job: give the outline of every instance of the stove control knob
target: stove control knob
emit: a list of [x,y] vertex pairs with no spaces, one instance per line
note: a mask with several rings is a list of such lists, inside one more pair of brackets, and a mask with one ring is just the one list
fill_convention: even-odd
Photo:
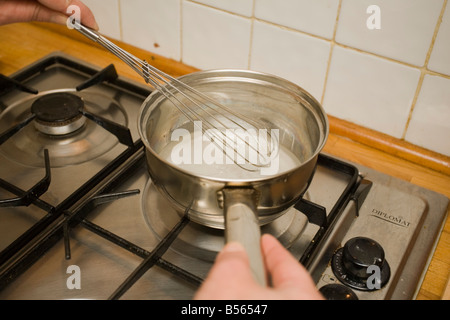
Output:
[[356,294],[348,287],[341,284],[327,284],[319,289],[320,293],[324,296],[325,299],[330,300],[359,300]]
[[344,246],[337,251],[333,257],[332,262],[332,268],[335,275],[341,282],[353,288],[366,291],[377,290],[384,286],[390,278],[390,268],[385,258],[384,251],[380,244],[370,238],[360,237],[356,237],[347,241]]
[[367,272],[367,268],[372,265],[377,266],[381,269],[381,267],[384,261],[384,249],[376,242],[368,238],[357,237],[346,242],[343,249],[343,259],[342,261],[346,270],[355,278],[366,280],[371,274]]

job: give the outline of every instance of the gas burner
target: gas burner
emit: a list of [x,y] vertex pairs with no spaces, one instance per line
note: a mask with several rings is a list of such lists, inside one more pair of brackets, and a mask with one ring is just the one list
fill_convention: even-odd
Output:
[[[170,247],[177,252],[184,255],[205,261],[212,262],[224,245],[224,230],[208,227],[191,221],[181,232]],[[149,178],[143,193],[141,207],[146,223],[159,240],[163,238],[183,216],[184,212],[180,212],[166,199],[160,194],[153,182]],[[293,208],[292,208],[271,222],[261,226],[261,233],[269,233],[276,237],[285,247],[290,248],[308,224],[308,219],[304,214]],[[307,193],[304,198],[309,198]]]
[[40,132],[50,135],[65,135],[77,131],[86,123],[86,119],[81,112],[84,107],[84,102],[82,98],[77,95],[66,92],[58,92],[43,96],[35,100],[31,107],[31,112],[36,116],[34,122],[35,128]]
[[[189,219],[159,192],[150,179],[142,141],[131,139],[129,132],[136,133],[140,108],[150,94],[149,87],[117,76],[113,66],[100,70],[82,61],[57,53],[38,61],[7,79],[0,76],[0,300],[35,299],[117,299],[190,300],[207,275],[218,252],[224,246],[224,231],[200,225]],[[273,234],[312,275],[317,287],[327,299],[392,300],[413,299],[418,291],[445,222],[449,201],[447,197],[369,168],[319,154],[315,174],[304,197],[282,215],[263,225],[261,232]],[[38,106],[56,93],[70,96],[75,107],[84,104],[82,109],[74,108],[69,115],[54,114],[50,118]],[[40,131],[33,122],[56,122],[61,126],[71,126],[66,134],[50,134]],[[75,130],[66,120],[77,122],[79,112],[86,121]],[[371,253],[369,259],[356,250],[362,247]],[[379,290],[365,290],[368,284],[379,284]],[[80,290],[73,288],[78,277],[83,284]]]
[[[0,145],[0,152],[12,161],[33,167],[43,167],[45,148],[49,151],[52,167],[61,167],[88,162],[104,154],[113,148],[120,142],[117,137],[98,123],[105,124],[114,123],[114,127],[119,127],[127,131],[128,119],[126,112],[120,103],[115,99],[97,92],[86,90],[78,93],[75,89],[59,89],[41,92],[37,95],[29,96],[10,105],[0,115],[0,128],[9,128],[25,122],[34,116],[34,125],[26,125]],[[101,122],[91,116],[95,115]]]

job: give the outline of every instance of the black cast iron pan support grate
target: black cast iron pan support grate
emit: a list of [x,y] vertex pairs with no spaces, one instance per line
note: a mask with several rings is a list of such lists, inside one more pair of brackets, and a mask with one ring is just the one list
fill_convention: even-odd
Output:
[[355,216],[359,216],[359,210],[372,186],[372,182],[364,179],[360,174],[356,167],[338,159],[323,154],[319,154],[317,164],[343,174],[349,178],[348,183],[329,213],[327,213],[325,208],[318,204],[313,203],[305,199],[301,199],[294,207],[304,213],[308,218],[309,222],[318,225],[319,229],[311,242],[299,260],[307,268],[317,250],[315,249],[320,247],[323,241],[332,230],[334,225],[342,212],[350,201],[356,202],[356,209]]
[[38,94],[38,90],[29,86],[27,86],[23,84],[19,81],[1,74],[0,75],[0,89],[1,87],[0,95],[13,89],[18,89],[21,91],[33,94]]
[[[65,248],[66,259],[70,259],[70,229],[78,225],[119,246],[142,258],[142,262],[116,290],[108,299],[114,300],[119,299],[123,294],[151,268],[155,265],[164,269],[186,281],[196,287],[200,286],[202,279],[161,258],[178,235],[189,222],[187,213],[182,218],[151,252],[144,249],[88,220],[87,215],[99,205],[125,197],[136,195],[141,191],[137,190],[132,190],[121,192],[107,193],[115,186],[120,184],[120,179],[112,181],[110,185],[104,189],[102,193],[93,197],[83,206],[75,212],[65,211],[65,220],[62,225]],[[129,169],[121,174],[122,179],[128,177],[132,170],[137,168],[143,162],[143,153],[135,161],[131,163]]]
[[16,186],[15,186],[0,178],[0,187],[18,196],[14,198],[0,200],[0,207],[7,207],[28,206],[33,203],[39,207],[47,211],[53,211],[54,207],[40,200],[39,201],[39,197],[47,191],[51,181],[51,172],[50,165],[49,154],[47,149],[44,150],[45,166],[45,175],[43,178],[27,191],[22,190]]
[[178,235],[189,222],[187,213],[182,218],[151,252],[148,251],[117,235],[93,223],[87,219],[88,214],[99,205],[125,197],[136,195],[141,191],[133,190],[109,193],[116,186],[121,184],[122,180],[131,175],[131,172],[139,167],[144,161],[144,155],[142,152],[136,159],[129,163],[128,168],[116,179],[110,182],[108,186],[104,188],[100,194],[93,197],[83,206],[74,212],[65,211],[65,220],[62,225],[65,247],[66,259],[70,259],[70,229],[78,225],[92,232],[116,245],[125,249],[143,259],[143,261],[115,291],[109,298],[113,300],[118,299],[153,266],[157,266],[166,270],[197,288],[201,284],[202,279],[179,267],[163,259],[163,255],[171,245]]
[[[46,252],[62,239],[67,242],[67,258],[70,258],[70,244],[68,240],[71,228],[77,225],[81,226],[142,258],[143,262],[113,294],[110,299],[118,298],[150,267],[156,265],[183,279],[197,288],[203,280],[183,269],[164,260],[161,256],[173,240],[188,222],[187,218],[182,218],[179,223],[167,237],[168,241],[164,241],[157,246],[153,253],[146,250],[91,222],[87,218],[90,211],[102,202],[135,194],[137,190],[133,190],[118,194],[112,191],[130,176],[131,172],[139,167],[144,162],[143,143],[138,141],[77,190],[73,194],[54,209],[55,213],[52,218],[53,223],[45,235],[32,243],[29,249],[0,273],[0,290],[7,286],[39,259]],[[342,172],[350,177],[350,182],[328,215],[325,209],[319,205],[303,201],[297,206],[306,206],[303,211],[313,210],[308,215],[310,222],[320,226],[319,230],[300,260],[302,264],[307,264],[313,254],[314,250],[326,236],[345,205],[352,200],[358,203],[359,208],[371,184],[361,183],[361,179],[356,168],[336,159],[320,154],[317,164]],[[17,81],[23,81],[55,64],[63,64],[99,79],[104,77],[114,85],[148,97],[148,91],[142,91],[125,81],[118,79],[114,80],[115,76],[110,67],[106,68],[105,74],[95,72],[90,68],[59,56],[52,56],[40,63],[33,65],[13,78]],[[121,173],[116,176],[95,196],[83,206],[75,211],[67,211],[91,189],[110,176],[119,169]],[[129,167],[122,169],[125,162],[130,163]],[[140,157],[135,157],[138,153]],[[358,191],[361,196],[357,195]]]
[[[114,244],[127,250],[143,259],[142,263],[110,297],[110,299],[118,299],[150,268],[155,265],[164,269],[179,277],[197,289],[204,280],[165,260],[161,257],[173,241],[189,221],[185,216],[179,222],[161,243],[157,245],[156,249],[150,252],[91,222],[87,219],[88,215],[98,204],[136,194],[137,190],[126,191],[119,193],[111,192],[120,185],[144,162],[144,152],[139,152],[139,156],[129,163],[125,169],[95,196],[82,207],[74,212],[65,211],[64,219],[56,226],[48,237],[36,246],[36,250],[30,254],[29,259],[33,258],[37,259],[60,239],[64,237],[68,247],[70,229],[78,225],[108,240]],[[350,181],[338,201],[328,215],[326,223],[322,223],[319,230],[301,258],[300,263],[307,265],[315,248],[332,226],[334,221],[342,210],[342,206],[352,200],[359,199],[363,201],[355,192],[361,189],[364,190],[359,194],[367,195],[367,188],[370,188],[370,184],[366,184],[361,188],[360,176],[355,168],[328,156],[320,154],[318,161],[319,165],[330,166],[351,176]],[[319,205],[313,204],[315,213],[309,214],[312,221],[319,222],[323,213]],[[0,276],[0,289],[5,285]],[[16,265],[17,270],[24,269],[23,265]],[[70,248],[66,253],[66,258],[70,258]],[[11,275],[6,274],[9,283]],[[313,217],[316,213],[319,217]]]
[[[119,142],[129,147],[133,146],[133,141],[130,130],[126,127],[103,117],[96,115],[85,110],[80,110],[80,114],[85,117],[94,122],[118,138]],[[111,83],[117,80],[118,76],[115,68],[113,64],[112,64],[107,67],[94,74],[88,79],[76,87],[77,92],[95,85],[105,82]],[[27,125],[38,116],[32,112],[25,120],[6,130],[0,134],[0,145],[2,144]],[[38,94],[39,92],[35,89],[24,85],[18,80],[0,75],[0,84],[6,83],[4,91],[12,90],[14,88],[33,94]],[[1,108],[4,109],[6,105]]]
[[[13,247],[8,252],[2,251],[0,258],[0,267],[6,262],[15,254],[18,254],[23,247],[33,241],[30,247],[16,259],[0,272],[0,291],[15,280],[18,276],[24,272],[40,258],[63,237],[63,223],[54,223],[70,208],[82,198],[88,192],[116,170],[128,159],[134,154],[143,149],[143,144],[141,140],[137,140],[133,147],[128,148],[115,159],[106,166],[56,207],[53,212],[48,214],[23,235],[20,237],[21,241],[16,240]],[[35,238],[49,227],[53,223],[45,236],[36,240]]]
[[4,199],[0,200],[0,207],[9,207],[28,206],[32,204],[47,212],[44,218],[43,218],[5,248],[0,253],[0,265],[1,265],[16,253],[21,248],[31,240],[35,235],[39,233],[46,224],[47,219],[48,220],[54,215],[55,207],[40,199],[40,196],[47,191],[51,181],[51,170],[48,150],[44,150],[45,164],[45,176],[30,189],[26,191],[0,178],[0,187],[17,196],[14,198]]
[[[79,224],[85,228],[142,258],[142,262],[116,290],[108,299],[118,299],[146,272],[155,265],[163,268],[198,288],[203,280],[187,271],[164,260],[162,256],[170,246],[172,242],[189,222],[187,216],[182,217],[178,223],[155,248],[151,253],[103,228],[91,222],[85,217],[92,208],[92,205],[88,205],[76,215],[72,215],[72,220],[77,220]],[[359,204],[364,201],[355,192],[360,184],[360,177],[356,168],[338,160],[321,154],[317,164],[331,168],[347,175],[350,177],[349,182],[339,199],[327,216],[325,208],[317,204],[302,199],[296,206],[306,213],[310,222],[320,226],[319,230],[301,258],[300,263],[307,264],[317,244],[325,235],[328,229],[332,227],[334,221],[339,215],[344,205],[350,201],[359,199]],[[66,223],[65,230],[67,237],[70,223]],[[128,195],[132,195],[133,191],[127,191]],[[126,172],[120,176],[127,177]],[[109,198],[108,193],[103,196]],[[362,192],[366,195],[368,192]],[[112,194],[113,199],[115,194]]]
[[152,267],[156,264],[156,263],[169,248],[178,235],[189,222],[188,216],[188,212],[191,207],[187,207],[184,215],[182,218],[173,228],[161,241],[156,247],[142,262],[132,273],[116,290],[110,297],[109,299],[114,300],[118,299],[137,281]]
[[[358,171],[355,167],[328,156],[320,154],[318,164],[338,171],[349,176],[349,181],[341,196],[328,215],[325,208],[317,204],[303,199],[294,206],[307,215],[310,222],[319,225],[319,230],[309,245],[300,259],[300,263],[307,264],[315,248],[332,226],[334,222],[338,217],[344,206],[351,200],[359,202],[358,209],[362,203],[371,184],[362,183]],[[142,262],[116,290],[110,297],[110,299],[118,299],[146,272],[155,265],[163,268],[178,276],[198,288],[204,280],[164,260],[162,256],[169,247],[172,242],[189,222],[186,214],[178,223],[155,248],[151,253],[112,233],[89,221],[85,218],[79,221],[80,225],[123,248],[143,258]],[[361,189],[361,185],[366,186]]]
[[120,192],[105,194],[98,195],[91,198],[82,208],[77,215],[76,215],[69,211],[65,211],[64,214],[66,217],[64,224],[64,235],[65,251],[65,255],[66,259],[71,259],[70,242],[70,235],[69,233],[73,220],[80,222],[84,222],[89,223],[83,218],[90,212],[98,206],[104,204],[117,200],[138,194],[140,193],[140,190],[130,190],[128,191]]
[[[53,227],[65,213],[70,208],[118,168],[135,153],[143,148],[142,142],[137,140],[122,153],[55,207],[38,198],[34,197],[32,203],[48,213],[6,248],[0,252],[0,291],[11,283],[39,259],[48,250],[63,237],[63,227]],[[149,88],[138,86],[124,79],[118,78],[113,66],[109,66],[99,72],[93,67],[78,62],[69,57],[65,57],[57,53],[51,55],[32,64],[25,69],[9,77],[1,76],[1,84],[0,95],[8,94],[14,90],[18,90],[34,94],[38,93],[36,89],[22,85],[28,80],[55,67],[70,70],[70,72],[78,72],[88,77],[88,80],[79,85],[77,89],[82,90],[95,84],[106,81],[110,86],[143,98],[149,96]],[[6,131],[1,134],[0,145],[6,141],[34,119],[33,115],[19,125]],[[15,195],[22,196],[27,192],[4,181],[0,187]],[[163,261],[160,265],[165,265],[167,269],[173,268],[177,273],[177,268]],[[0,101],[0,112],[8,107]],[[40,237],[44,232],[48,232],[45,237]],[[33,190],[37,189],[42,190],[39,186]],[[47,164],[45,168],[51,168]],[[28,249],[24,250],[27,245]]]

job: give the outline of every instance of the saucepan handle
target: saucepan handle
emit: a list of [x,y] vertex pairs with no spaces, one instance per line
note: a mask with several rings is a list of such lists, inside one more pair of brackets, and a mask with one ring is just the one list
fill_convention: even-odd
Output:
[[256,202],[257,194],[256,190],[249,188],[224,188],[223,192],[225,223],[225,239],[227,243],[234,241],[241,243],[246,250],[249,257],[250,265],[254,276],[257,282],[265,286],[267,283],[263,259],[262,258],[260,242],[261,234],[256,208]]

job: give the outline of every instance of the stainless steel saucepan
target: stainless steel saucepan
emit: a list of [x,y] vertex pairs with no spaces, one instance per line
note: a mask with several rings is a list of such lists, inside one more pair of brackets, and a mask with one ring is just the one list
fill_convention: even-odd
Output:
[[192,122],[186,117],[160,92],[156,91],[147,98],[141,108],[138,126],[139,132],[145,146],[149,174],[160,193],[168,199],[181,214],[188,207],[190,220],[209,227],[225,229],[225,241],[239,241],[246,247],[254,274],[259,282],[265,284],[266,280],[260,248],[260,226],[268,223],[281,216],[303,196],[314,173],[318,155],[325,143],[328,135],[328,120],[322,107],[310,94],[300,87],[282,78],[258,72],[239,70],[212,70],[193,73],[179,78],[186,84],[209,95],[215,100],[239,113],[263,123],[267,132],[271,132],[270,139],[280,144],[279,152],[273,157],[270,170],[250,172],[228,162],[223,152],[217,152]]

